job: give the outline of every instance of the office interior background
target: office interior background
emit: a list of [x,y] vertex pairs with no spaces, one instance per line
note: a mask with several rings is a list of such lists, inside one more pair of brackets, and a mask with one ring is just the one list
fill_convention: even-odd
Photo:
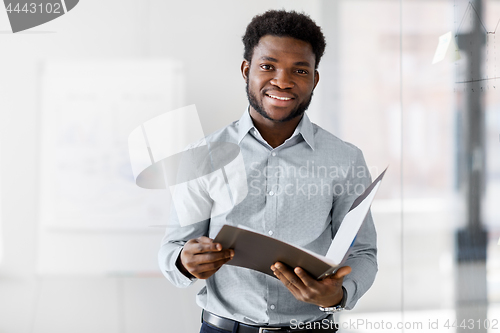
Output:
[[[329,44],[319,67],[320,79],[308,114],[315,123],[361,148],[374,177],[389,164],[389,171],[371,208],[378,233],[379,273],[373,286],[353,310],[344,312],[338,319],[406,324],[393,332],[431,331],[454,332],[464,319],[474,322],[473,332],[494,332],[495,320],[500,320],[500,135],[500,40],[496,35],[500,14],[500,2],[492,0],[382,0],[236,1],[82,0],[72,11],[49,23],[12,35],[6,12],[0,9],[0,195],[0,333],[90,332],[123,333],[198,332],[201,310],[194,301],[202,281],[186,289],[175,289],[157,269],[157,251],[164,232],[171,195],[165,190],[146,190],[135,186],[127,150],[128,133],[148,119],[186,105],[196,105],[204,132],[210,133],[239,118],[247,106],[245,87],[240,71],[243,49],[241,37],[251,17],[268,9],[292,9],[308,13],[322,28]],[[451,31],[451,39],[442,60],[433,64],[440,37]],[[386,329],[364,326],[344,328],[342,332],[382,332]],[[440,327],[429,329],[429,323],[438,321]]]

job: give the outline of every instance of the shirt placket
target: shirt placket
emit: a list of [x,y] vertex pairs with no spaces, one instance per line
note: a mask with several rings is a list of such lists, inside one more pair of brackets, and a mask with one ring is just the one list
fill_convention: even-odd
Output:
[[[266,234],[273,238],[277,236],[277,208],[281,190],[279,187],[279,178],[278,173],[279,159],[276,150],[271,150],[267,160],[266,185],[266,201],[264,218],[265,220],[264,226]],[[266,277],[267,281],[268,297],[267,304],[270,323],[279,322],[278,310],[278,289],[273,277]]]

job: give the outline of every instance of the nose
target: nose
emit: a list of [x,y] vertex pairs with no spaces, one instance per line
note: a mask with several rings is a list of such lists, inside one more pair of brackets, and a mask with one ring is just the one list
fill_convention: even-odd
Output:
[[294,83],[288,72],[284,70],[280,70],[275,72],[276,74],[272,80],[269,82],[273,85],[281,89],[287,89],[292,88],[294,87]]

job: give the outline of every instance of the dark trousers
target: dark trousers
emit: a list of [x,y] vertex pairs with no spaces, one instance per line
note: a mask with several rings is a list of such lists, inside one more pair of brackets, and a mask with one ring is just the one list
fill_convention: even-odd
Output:
[[[235,333],[237,332],[237,325],[236,323],[234,327],[232,332],[230,331],[224,330],[214,327],[210,325],[203,321],[200,333]],[[310,332],[318,332],[318,330],[298,330],[300,329],[292,330],[291,328],[290,332],[305,332],[303,333]],[[325,330],[320,330],[321,332],[328,333],[333,333],[337,331],[336,329],[323,329]]]

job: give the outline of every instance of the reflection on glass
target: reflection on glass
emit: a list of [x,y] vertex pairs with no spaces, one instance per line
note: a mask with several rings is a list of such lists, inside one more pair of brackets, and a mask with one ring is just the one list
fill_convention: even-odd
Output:
[[[381,166],[385,161],[390,163],[391,171],[372,210],[378,230],[379,272],[376,282],[354,311],[343,314],[341,321],[352,319],[372,319],[376,322],[385,317],[394,323],[404,320],[423,324],[421,331],[429,331],[431,323],[439,321],[439,328],[431,331],[455,331],[459,318],[476,320],[475,332],[487,332],[477,324],[498,317],[500,297],[500,264],[498,239],[500,235],[500,207],[497,202],[500,195],[500,92],[500,47],[495,28],[500,18],[500,5],[493,1],[449,1],[435,2],[339,1],[336,12],[329,12],[339,23],[338,39],[329,42],[339,50],[338,63],[328,65],[338,69],[339,90],[336,131],[339,136],[362,147],[369,165]],[[442,61],[432,64],[439,38],[449,32],[460,50],[460,59],[447,55]],[[353,332],[373,332],[365,326],[356,328]],[[471,33],[479,17],[481,21],[476,34]],[[416,331],[418,327],[406,327],[405,332]],[[448,319],[448,329],[443,326]]]

